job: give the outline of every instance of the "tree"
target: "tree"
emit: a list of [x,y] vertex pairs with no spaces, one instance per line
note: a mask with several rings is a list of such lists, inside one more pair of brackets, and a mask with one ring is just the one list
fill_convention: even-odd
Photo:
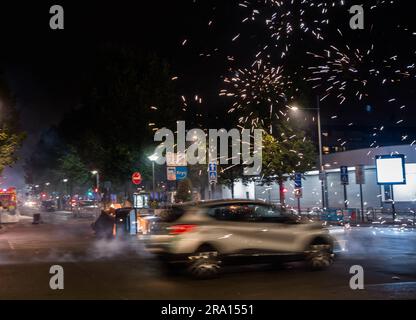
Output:
[[18,114],[15,106],[16,102],[15,98],[12,94],[10,89],[5,81],[0,77],[0,110],[1,114],[0,123],[0,175],[6,167],[15,163],[18,159],[17,152],[21,146],[26,134],[19,129]]
[[289,179],[293,179],[294,173],[303,173],[312,169],[315,165],[317,157],[315,147],[311,141],[306,137],[302,131],[296,129],[287,122],[283,122],[278,125],[274,136],[269,134],[264,135],[263,140],[262,161],[263,165],[261,181],[262,184],[270,184],[274,182],[279,184],[280,201],[283,206],[285,203],[284,182]]
[[75,148],[70,147],[68,151],[59,159],[59,166],[57,170],[57,176],[61,179],[67,179],[70,186],[70,193],[72,194],[74,186],[82,187],[89,181],[91,180],[91,171],[85,166]]
[[191,201],[192,199],[192,187],[191,180],[189,179],[185,179],[179,182],[176,197],[176,201],[179,202],[184,202]]

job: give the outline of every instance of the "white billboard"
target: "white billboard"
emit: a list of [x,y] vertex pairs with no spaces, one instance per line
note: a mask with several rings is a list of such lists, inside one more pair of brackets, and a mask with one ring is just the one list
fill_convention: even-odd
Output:
[[398,184],[406,184],[405,159],[404,155],[387,155],[385,156],[377,156],[376,161],[377,183],[383,185],[387,184],[391,185]]

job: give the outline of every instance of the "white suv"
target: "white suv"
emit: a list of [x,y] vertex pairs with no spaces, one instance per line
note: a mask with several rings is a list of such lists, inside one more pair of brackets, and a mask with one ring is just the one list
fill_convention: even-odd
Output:
[[312,269],[323,269],[333,262],[335,241],[319,223],[300,223],[296,216],[284,213],[280,208],[261,201],[237,200],[221,200],[175,205],[166,211],[159,224],[159,231],[155,230],[147,245],[149,251],[156,253],[162,260],[170,265],[179,263],[186,266],[187,270],[196,277],[205,278],[217,275],[222,265],[232,263],[262,263],[276,261],[293,261],[306,260]]

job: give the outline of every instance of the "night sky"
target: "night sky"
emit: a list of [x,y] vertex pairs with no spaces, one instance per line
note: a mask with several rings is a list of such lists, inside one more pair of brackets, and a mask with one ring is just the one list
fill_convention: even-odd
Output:
[[[228,63],[226,57],[230,55],[236,57],[233,68],[250,65],[254,53],[258,51],[261,43],[267,42],[268,35],[264,34],[262,26],[254,24],[242,26],[241,21],[246,14],[238,1],[219,0],[121,1],[18,1],[3,1],[0,5],[0,27],[2,31],[0,57],[0,67],[16,94],[23,128],[29,134],[20,155],[22,159],[12,170],[6,170],[7,184],[23,184],[23,175],[21,167],[23,159],[30,154],[42,131],[59,121],[66,112],[79,106],[81,91],[97,52],[103,44],[110,43],[133,46],[148,51],[154,51],[170,63],[174,74],[180,77],[179,87],[186,95],[199,94],[204,97],[205,105],[211,108],[224,108],[226,103],[217,97],[222,84],[222,76],[227,73]],[[398,24],[416,31],[414,15],[410,2],[401,0],[373,15],[366,16],[366,26],[374,25],[362,31],[352,31],[346,28],[350,16],[345,8],[337,11],[332,19],[346,32],[341,40],[334,31],[329,37],[331,42],[364,43],[370,39],[377,43],[378,54],[390,56],[398,52],[408,64],[415,62],[416,36],[409,36],[409,32],[398,32]],[[370,101],[363,102],[350,101],[339,107],[332,99],[323,103],[324,125],[344,124],[359,119],[361,125],[375,126],[382,122],[393,123],[402,117],[397,108],[385,102],[385,93],[381,89],[378,94],[372,96]],[[399,86],[394,94],[407,106],[405,115],[409,120],[416,115],[414,101],[416,95],[414,83]],[[65,12],[65,30],[51,30],[49,26],[49,7],[54,4],[63,5]],[[315,49],[315,41],[306,39],[298,39],[295,50],[302,51]],[[409,132],[416,133],[413,123],[407,123]],[[241,38],[236,43],[231,41],[235,35],[241,33]],[[206,26],[211,19],[214,23],[210,29]],[[366,104],[372,104],[371,113],[366,108]],[[213,54],[208,57],[199,54]],[[331,120],[333,114],[339,117]],[[321,42],[316,48],[320,51]],[[181,45],[186,38],[186,45]]]

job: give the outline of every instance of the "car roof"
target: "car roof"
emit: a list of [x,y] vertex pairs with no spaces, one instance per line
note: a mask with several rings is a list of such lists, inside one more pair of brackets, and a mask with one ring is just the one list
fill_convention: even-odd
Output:
[[259,200],[237,199],[222,199],[220,200],[204,200],[200,201],[188,202],[177,204],[172,205],[172,207],[180,208],[182,207],[186,208],[187,207],[196,207],[194,206],[206,207],[222,205],[243,204],[267,204],[271,205],[271,203]]

